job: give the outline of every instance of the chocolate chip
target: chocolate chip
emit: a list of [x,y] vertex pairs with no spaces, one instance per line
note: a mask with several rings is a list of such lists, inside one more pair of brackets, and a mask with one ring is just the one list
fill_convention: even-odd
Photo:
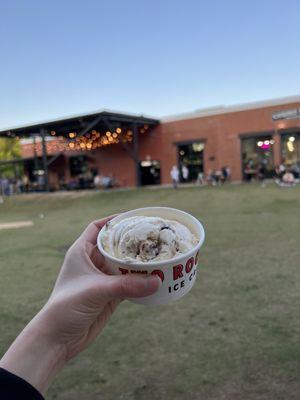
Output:
[[160,231],[161,229],[161,231],[165,229],[173,230],[168,226],[164,226],[162,227],[161,227]]

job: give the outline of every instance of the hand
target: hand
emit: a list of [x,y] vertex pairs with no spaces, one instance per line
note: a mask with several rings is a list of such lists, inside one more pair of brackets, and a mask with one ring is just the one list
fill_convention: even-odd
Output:
[[154,293],[159,287],[161,283],[160,279],[156,276],[143,277],[126,275],[112,276],[105,274],[103,258],[96,246],[96,241],[99,230],[110,218],[92,222],[67,252],[63,265],[51,295],[46,304],[19,336],[0,362],[0,366],[28,381],[40,391],[44,393],[57,373],[69,359],[75,356],[92,342],[101,331],[121,300],[128,297],[142,297]]

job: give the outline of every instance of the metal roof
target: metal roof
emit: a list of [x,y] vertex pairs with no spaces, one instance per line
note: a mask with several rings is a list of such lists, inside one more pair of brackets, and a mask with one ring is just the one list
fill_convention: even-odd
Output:
[[77,131],[85,129],[91,124],[94,124],[90,129],[95,129],[102,127],[107,130],[109,124],[114,128],[120,126],[127,126],[134,123],[141,125],[146,124],[152,126],[159,124],[159,120],[142,115],[134,114],[130,114],[103,109],[88,113],[80,114],[64,117],[23,125],[6,128],[0,130],[0,136],[7,136],[16,135],[24,137],[39,133],[40,129],[52,130],[62,137],[72,131]]
[[168,116],[161,118],[162,123],[166,122],[170,122],[182,120],[198,118],[217,115],[237,112],[255,109],[266,108],[266,107],[286,105],[287,104],[300,103],[300,95],[295,95],[297,96],[292,96],[260,101],[239,104],[226,106],[227,105],[220,105],[207,108],[200,109],[193,112],[177,114]]

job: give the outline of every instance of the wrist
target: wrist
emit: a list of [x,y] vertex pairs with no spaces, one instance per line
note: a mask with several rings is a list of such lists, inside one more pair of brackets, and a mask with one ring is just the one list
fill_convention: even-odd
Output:
[[1,367],[22,378],[36,388],[40,393],[44,394],[57,374],[66,362],[65,350],[62,344],[59,343],[46,332],[43,324],[44,312],[42,309],[39,314],[29,323],[12,344],[8,350],[0,361],[0,367]]

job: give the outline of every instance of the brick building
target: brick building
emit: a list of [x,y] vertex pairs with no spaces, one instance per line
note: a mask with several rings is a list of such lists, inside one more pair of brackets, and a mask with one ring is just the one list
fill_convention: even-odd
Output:
[[[60,120],[64,125],[64,138],[49,135],[46,144],[50,186],[55,188],[62,177],[67,181],[87,171],[114,176],[121,186],[133,186],[137,183],[143,184],[170,183],[170,170],[174,164],[181,168],[184,163],[189,170],[189,180],[194,181],[200,171],[206,174],[226,166],[230,168],[232,181],[239,181],[243,179],[246,164],[250,162],[254,169],[262,162],[266,167],[267,175],[271,177],[275,166],[281,163],[292,165],[300,162],[300,96],[226,107],[219,107],[201,110],[168,118],[164,118],[159,121],[150,119],[140,120],[135,141],[127,124],[122,126],[117,124],[118,119],[112,119],[111,128],[108,132],[99,130],[86,131],[84,135],[85,142],[79,142],[72,147],[70,143],[71,133],[67,131],[66,120]],[[33,139],[30,137],[23,142],[23,157],[27,173],[33,178],[32,174],[42,156],[42,143],[37,140],[36,145],[31,144]],[[98,135],[108,141],[107,145],[94,146]],[[25,131],[21,128],[3,131],[21,135]],[[56,127],[51,128],[51,121],[48,121],[48,133]],[[116,140],[109,141],[111,136],[104,135],[116,135]],[[122,135],[119,139],[118,128]],[[133,149],[137,154],[132,156]],[[27,134],[30,130],[26,126]]]

